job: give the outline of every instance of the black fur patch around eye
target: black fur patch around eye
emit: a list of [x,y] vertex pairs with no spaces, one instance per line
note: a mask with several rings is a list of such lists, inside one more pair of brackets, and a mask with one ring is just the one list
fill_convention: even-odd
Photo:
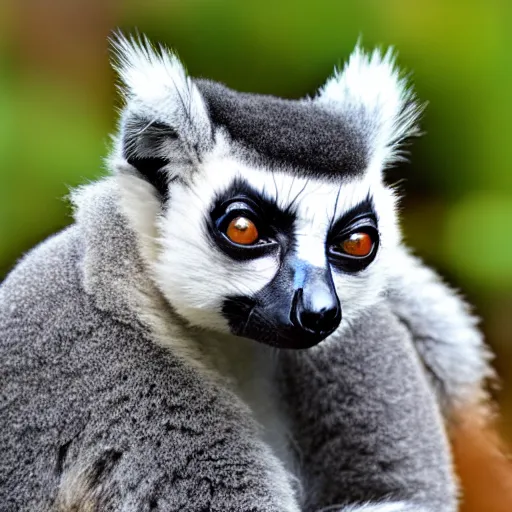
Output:
[[375,208],[373,199],[369,194],[364,200],[346,212],[339,218],[335,221],[334,219],[329,231],[329,236],[334,235],[342,231],[355,220],[360,217],[366,216],[374,219],[377,224],[378,219]]
[[363,173],[367,166],[370,154],[367,137],[353,122],[341,113],[335,114],[311,102],[288,100],[270,96],[236,92],[220,84],[205,80],[197,80],[196,84],[205,99],[212,123],[225,128],[233,140],[267,162],[284,164],[298,171],[302,177],[307,175],[317,178],[339,179],[344,176],[353,176]]
[[[345,213],[338,219],[331,224],[326,241],[326,248],[329,259],[334,266],[345,272],[357,272],[363,270],[375,259],[379,246],[378,218],[374,208],[373,198],[369,195],[366,199]],[[363,257],[355,257],[341,253],[338,251],[332,251],[333,247],[347,236],[354,230],[370,234],[373,244],[371,253]]]
[[241,178],[236,178],[231,185],[216,197],[212,211],[212,218],[219,216],[224,205],[228,202],[246,198],[255,206],[256,212],[263,222],[272,230],[281,232],[290,233],[294,222],[296,219],[296,212],[292,203],[286,210],[280,209],[276,202],[275,198],[261,193],[256,190],[247,182]]
[[[293,225],[296,219],[296,213],[293,203],[285,210],[280,209],[277,204],[275,198],[262,194],[254,189],[242,178],[236,178],[230,186],[215,198],[209,215],[206,220],[207,230],[213,242],[233,259],[240,260],[252,259],[274,251],[279,245],[281,249],[281,255],[285,254],[293,242]],[[235,203],[241,203],[245,205],[244,212],[255,222],[260,238],[267,242],[254,245],[240,246],[229,241],[224,233],[225,222],[230,220],[227,208]],[[234,210],[234,216],[238,210]]]
[[162,156],[162,151],[167,141],[174,140],[178,138],[176,131],[171,127],[163,123],[148,120],[142,118],[136,117],[127,121],[124,131],[123,146],[123,155],[129,164],[136,168],[139,173],[150,183],[156,188],[163,200],[166,200],[168,196],[168,184],[166,172],[162,169],[169,163],[169,158]]

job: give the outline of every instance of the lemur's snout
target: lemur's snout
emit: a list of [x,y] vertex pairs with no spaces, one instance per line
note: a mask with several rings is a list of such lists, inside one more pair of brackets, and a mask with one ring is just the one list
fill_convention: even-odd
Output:
[[332,333],[338,326],[341,320],[342,316],[339,300],[335,291],[330,274],[328,275],[316,276],[307,281],[304,287],[296,290],[292,304],[291,319],[292,323],[296,326],[315,335],[322,336],[326,336]]

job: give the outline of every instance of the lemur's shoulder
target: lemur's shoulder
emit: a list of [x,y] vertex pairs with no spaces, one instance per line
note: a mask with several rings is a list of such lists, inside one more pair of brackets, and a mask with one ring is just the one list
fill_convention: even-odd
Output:
[[391,308],[400,320],[412,334],[413,340],[447,417],[459,410],[485,402],[487,398],[486,387],[495,375],[490,363],[492,356],[478,327],[478,321],[463,298],[442,280],[440,276],[416,257],[403,245],[396,253],[386,297]]
[[409,331],[424,368],[442,409],[455,460],[455,467],[460,481],[463,512],[474,512],[484,510],[490,512],[504,512],[509,510],[512,502],[512,465],[508,457],[509,450],[500,435],[496,407],[489,396],[488,389],[497,379],[491,364],[492,355],[478,327],[478,320],[462,296],[445,283],[435,271],[427,266],[403,246],[397,253],[392,277],[386,299],[397,318]]

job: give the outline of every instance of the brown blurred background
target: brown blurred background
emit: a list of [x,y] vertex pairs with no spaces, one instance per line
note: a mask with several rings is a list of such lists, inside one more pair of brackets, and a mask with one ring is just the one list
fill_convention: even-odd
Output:
[[390,181],[403,180],[404,199],[403,224],[407,239],[417,252],[469,298],[482,318],[482,328],[497,356],[494,364],[502,377],[502,390],[495,393],[503,411],[502,430],[512,440],[512,160],[512,3],[508,0],[398,0],[378,1],[345,0],[286,1],[266,0],[3,0],[0,4],[0,279],[19,256],[40,240],[70,222],[68,205],[62,200],[69,188],[104,174],[102,159],[108,152],[108,133],[114,130],[117,100],[106,37],[118,26],[127,32],[137,29],[177,50],[192,75],[214,78],[236,89],[295,97],[313,93],[331,73],[334,65],[343,63],[360,35],[365,47],[394,45],[399,52],[399,64],[411,72],[419,98],[430,102],[423,120],[425,135],[411,146],[411,162],[390,172]]

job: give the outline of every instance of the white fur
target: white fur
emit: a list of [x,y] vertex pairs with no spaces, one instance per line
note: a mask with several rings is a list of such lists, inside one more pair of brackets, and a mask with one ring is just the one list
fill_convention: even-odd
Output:
[[134,99],[147,107],[151,107],[167,116],[166,108],[179,94],[188,108],[202,116],[206,115],[202,99],[192,80],[187,75],[185,69],[175,54],[161,45],[156,50],[145,37],[138,41],[118,35],[113,45],[118,61],[115,67],[124,85],[123,92],[127,100]]
[[138,236],[139,247],[143,260],[147,262],[156,260],[158,253],[158,237],[157,222],[161,213],[161,204],[159,199],[153,186],[147,182],[131,174],[125,173],[121,173],[116,178],[121,191],[120,198],[122,211],[129,220],[130,224]]
[[383,55],[377,48],[371,53],[365,53],[358,44],[342,71],[336,70],[334,74],[319,91],[314,101],[343,114],[352,122],[364,124],[363,128],[371,142],[372,158],[379,163],[380,168],[400,158],[399,144],[407,137],[418,134],[417,120],[422,110],[415,101],[414,96],[405,79],[400,77],[400,73],[395,64],[395,57],[391,48]]

